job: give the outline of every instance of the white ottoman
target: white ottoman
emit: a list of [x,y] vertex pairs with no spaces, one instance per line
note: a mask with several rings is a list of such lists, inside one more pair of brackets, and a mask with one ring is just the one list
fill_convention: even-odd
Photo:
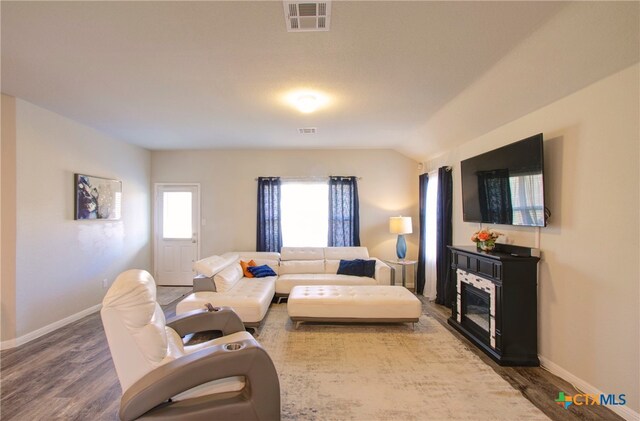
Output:
[[370,323],[374,322],[389,323],[417,322],[422,312],[422,308],[420,300],[404,287],[400,286],[297,286],[292,289],[288,298],[287,308],[290,319],[296,322],[296,329],[301,322],[308,321],[333,322],[363,322]]

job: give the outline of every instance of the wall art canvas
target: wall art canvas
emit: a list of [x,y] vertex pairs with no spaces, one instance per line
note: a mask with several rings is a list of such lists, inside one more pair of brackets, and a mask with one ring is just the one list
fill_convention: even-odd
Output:
[[110,220],[119,220],[121,216],[122,181],[80,174],[75,174],[75,220],[95,219]]

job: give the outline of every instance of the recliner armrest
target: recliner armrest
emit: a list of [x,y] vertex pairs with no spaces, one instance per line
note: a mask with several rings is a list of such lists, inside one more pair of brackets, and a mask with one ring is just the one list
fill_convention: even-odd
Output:
[[175,330],[182,338],[188,334],[214,330],[221,331],[224,336],[245,330],[245,326],[235,311],[230,307],[213,307],[215,311],[210,311],[206,309],[192,311],[178,315],[166,322],[166,326]]
[[[119,415],[122,420],[133,420],[145,414],[153,416],[173,415],[175,419],[181,419],[179,411],[190,412],[188,401],[182,401],[179,407],[172,407],[168,400],[180,393],[209,382],[230,377],[243,376],[247,383],[242,391],[228,393],[224,402],[228,405],[229,401],[236,399],[239,407],[249,399],[253,401],[253,409],[265,411],[261,414],[256,414],[258,419],[280,419],[280,399],[279,382],[276,370],[271,359],[264,349],[253,338],[241,341],[233,342],[233,346],[241,346],[238,350],[228,349],[228,344],[212,346],[174,360],[155,369],[136,381],[122,396]],[[209,409],[203,403],[203,399],[199,398],[193,402],[200,416],[198,419],[207,418],[215,418],[216,402],[213,398]],[[224,410],[218,406],[218,411]]]

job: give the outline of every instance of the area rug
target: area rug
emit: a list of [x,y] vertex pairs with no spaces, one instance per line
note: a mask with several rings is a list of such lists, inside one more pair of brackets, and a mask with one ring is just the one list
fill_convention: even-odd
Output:
[[190,287],[168,287],[160,286],[156,288],[156,298],[157,302],[161,305],[167,305],[180,298],[192,292],[194,288]]
[[423,315],[413,330],[410,324],[356,325],[303,324],[296,330],[288,317],[285,304],[272,305],[257,338],[271,356],[278,371],[281,389],[283,420],[474,420],[546,420],[549,419],[433,318]]

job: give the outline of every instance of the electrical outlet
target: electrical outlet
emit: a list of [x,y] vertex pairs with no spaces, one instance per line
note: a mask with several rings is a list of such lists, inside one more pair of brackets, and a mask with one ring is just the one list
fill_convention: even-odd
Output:
[[108,281],[109,280],[105,278],[105,279],[102,280],[102,287],[103,289],[107,289],[109,285]]

